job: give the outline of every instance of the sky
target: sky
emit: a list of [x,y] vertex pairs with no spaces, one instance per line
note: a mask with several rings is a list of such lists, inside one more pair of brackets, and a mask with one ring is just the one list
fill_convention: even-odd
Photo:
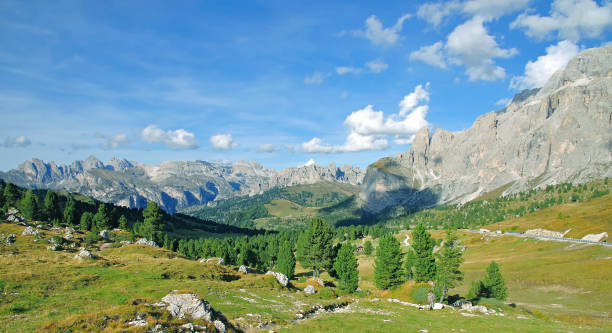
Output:
[[539,87],[582,49],[609,45],[612,27],[612,1],[576,0],[459,0],[434,2],[398,1],[0,1],[0,163],[0,170],[8,170],[33,157],[64,164],[93,155],[104,161],[114,156],[153,165],[168,160],[236,161],[253,159],[268,168],[281,169],[309,163],[366,166],[379,159],[409,150],[414,133],[424,127],[457,131],[469,128],[479,115],[503,108],[520,90]]

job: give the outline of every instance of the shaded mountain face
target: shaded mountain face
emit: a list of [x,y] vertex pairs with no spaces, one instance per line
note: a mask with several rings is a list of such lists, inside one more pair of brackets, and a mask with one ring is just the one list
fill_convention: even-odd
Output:
[[365,172],[358,168],[350,166],[337,167],[336,165],[320,166],[312,165],[278,171],[264,168],[256,162],[239,161],[231,165],[212,163],[201,161],[180,161],[166,162],[152,166],[126,160],[113,158],[105,164],[91,156],[83,161],[76,161],[69,165],[59,165],[53,162],[46,163],[39,159],[23,162],[18,168],[5,173],[0,172],[0,178],[24,187],[58,189],[63,189],[93,197],[100,200],[134,208],[145,208],[148,201],[155,201],[167,212],[173,213],[182,208],[198,204],[206,204],[215,200],[242,195],[252,195],[277,187],[314,183],[321,180],[334,181],[356,185],[361,184]]
[[399,154],[394,158],[384,158],[369,166],[362,187],[361,197],[365,201],[364,210],[373,213],[379,213],[393,206],[410,209],[444,203],[464,203],[494,190],[496,194],[507,194],[541,186],[563,182],[581,182],[612,175],[612,47],[584,50],[568,63],[565,69],[555,73],[541,89],[528,90],[518,94],[506,108],[485,114],[478,118],[471,128],[456,133],[440,129],[433,133],[425,127],[416,134],[410,150]]

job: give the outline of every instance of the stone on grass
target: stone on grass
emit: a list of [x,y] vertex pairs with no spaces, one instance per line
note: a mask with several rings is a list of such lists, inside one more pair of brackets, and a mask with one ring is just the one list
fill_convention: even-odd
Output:
[[321,286],[322,287],[326,286],[325,285],[325,281],[324,283],[323,279],[319,278],[311,278],[306,282],[312,282],[317,284]]
[[81,259],[92,259],[94,258],[93,254],[89,251],[83,248],[81,248],[80,252],[74,256],[75,261],[76,260]]
[[62,249],[61,246],[60,246],[56,244],[53,244],[48,246],[47,245],[46,249],[52,251],[58,251]]
[[162,302],[167,304],[166,310],[170,312],[172,316],[178,319],[182,319],[188,316],[194,319],[204,319],[208,321],[213,321],[214,317],[214,311],[211,305],[207,301],[202,299],[197,294],[176,294],[172,293],[162,297]]
[[243,265],[241,265],[238,270],[238,272],[242,273],[247,274],[251,271],[250,270],[247,266]]
[[433,309],[435,310],[439,310],[444,308],[444,305],[441,303],[436,303],[433,305]]
[[223,322],[219,320],[215,320],[213,323],[218,332],[224,333],[226,332],[226,328],[224,323]]
[[40,231],[35,229],[30,226],[27,226],[22,233],[22,236],[30,235],[34,235],[35,236],[39,234],[40,232]]
[[267,275],[273,275],[279,283],[280,284],[284,287],[286,287],[288,284],[289,280],[287,276],[285,274],[277,272],[268,271],[266,274]]
[[104,240],[108,240],[110,239],[110,235],[108,231],[107,230],[103,230],[99,232],[99,236]]
[[304,292],[307,294],[314,294],[316,292],[314,287],[311,285],[309,285],[304,288]]
[[146,239],[148,238],[142,238],[140,239],[133,244],[142,245],[147,245],[153,247],[160,247],[152,240],[150,241]]

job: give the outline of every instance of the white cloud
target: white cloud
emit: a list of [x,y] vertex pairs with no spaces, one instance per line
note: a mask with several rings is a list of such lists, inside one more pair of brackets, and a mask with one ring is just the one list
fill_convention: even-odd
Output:
[[499,100],[494,104],[497,106],[501,106],[505,107],[509,105],[512,100],[511,98],[504,98]]
[[374,15],[372,15],[366,19],[366,27],[365,31],[358,30],[353,33],[355,36],[364,37],[370,40],[374,45],[391,46],[395,45],[399,39],[399,33],[402,30],[403,22],[411,16],[410,14],[405,14],[399,18],[393,26],[384,28],[382,22]]
[[257,152],[264,152],[269,153],[274,152],[278,149],[277,148],[275,145],[271,144],[262,144],[257,148]]
[[525,67],[525,74],[522,76],[514,77],[511,82],[510,87],[518,90],[542,87],[551,76],[558,70],[562,69],[580,50],[580,48],[569,40],[560,41],[557,45],[552,45],[546,48],[546,54],[538,57],[536,61],[529,61]]
[[105,142],[102,146],[103,149],[115,149],[119,148],[123,146],[129,142],[128,136],[125,134],[118,134],[113,136],[109,136],[102,134],[96,134],[96,136],[105,140]]
[[426,3],[420,6],[417,11],[417,16],[420,18],[425,20],[430,23],[436,27],[440,24],[445,17],[449,16],[461,8],[461,3],[457,1],[450,1],[445,3],[441,2],[437,3]]
[[32,144],[31,143],[30,139],[25,136],[21,135],[23,136],[13,137],[6,137],[3,144],[0,144],[0,147],[9,148],[23,148],[28,146]]
[[361,68],[349,67],[343,66],[339,66],[341,67],[336,67],[336,71],[338,75],[351,74],[357,74],[361,72],[362,71]]
[[302,164],[299,165],[298,168],[309,166],[311,166],[315,165],[315,163],[314,159],[310,158],[312,159],[309,159],[306,163]]
[[379,73],[386,70],[388,68],[388,64],[384,63],[383,61],[379,59],[375,59],[366,63],[365,66],[373,73]]
[[417,16],[433,25],[435,27],[439,26],[446,17],[457,14],[463,14],[470,17],[478,17],[486,21],[489,21],[522,9],[526,7],[531,0],[494,0],[470,0],[462,2],[458,1],[453,1],[433,3],[426,3],[420,6],[417,11]]
[[316,137],[301,145],[302,151],[310,153],[330,153],[353,152],[368,150],[381,150],[390,147],[387,137],[392,136],[395,142],[401,144],[407,144],[411,142],[414,135],[419,129],[429,125],[425,118],[428,110],[429,94],[426,86],[418,85],[413,92],[405,96],[399,104],[400,111],[396,114],[392,114],[386,117],[383,111],[375,111],[372,105],[368,105],[364,108],[351,113],[345,119],[344,124],[350,131],[343,145],[332,145],[324,144],[320,138]]
[[612,2],[608,1],[603,1],[603,6],[598,6],[596,2],[592,0],[555,0],[551,5],[550,16],[541,16],[537,14],[531,15],[524,13],[518,16],[510,25],[511,28],[525,28],[528,36],[544,39],[556,31],[559,37],[563,39],[568,39],[576,42],[583,37],[593,38],[601,36],[604,30],[612,25]]
[[495,58],[508,58],[513,56],[518,53],[516,49],[503,49],[499,47],[493,36],[489,35],[483,24],[483,18],[476,17],[458,26],[448,35],[448,39],[445,47],[451,62],[456,64],[465,66],[470,81],[481,80],[491,81],[504,78],[505,74],[504,68],[496,65],[493,60]]
[[304,79],[304,83],[309,84],[321,84],[324,80],[325,78],[329,76],[329,73],[317,72],[316,72],[312,74],[312,75],[305,78]]
[[183,129],[171,130],[165,131],[152,124],[141,130],[141,136],[146,142],[155,143],[162,143],[166,146],[173,149],[193,149],[197,148],[197,143],[194,134]]
[[438,67],[445,69],[447,68],[446,62],[444,58],[443,50],[444,44],[440,41],[428,46],[424,46],[415,51],[410,54],[410,60],[419,60],[424,62],[430,65]]
[[235,143],[233,137],[231,134],[219,134],[211,137],[209,140],[215,150],[229,150],[239,145],[236,141]]

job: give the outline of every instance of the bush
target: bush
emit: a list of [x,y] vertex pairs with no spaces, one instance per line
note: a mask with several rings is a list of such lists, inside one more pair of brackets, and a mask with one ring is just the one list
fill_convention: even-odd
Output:
[[431,286],[428,284],[418,284],[420,285],[416,285],[412,292],[411,296],[413,301],[418,304],[428,304],[427,296],[430,290],[431,290]]
[[98,242],[100,239],[100,237],[96,232],[92,231],[86,235],[84,242],[88,244],[92,244]]
[[470,288],[466,296],[467,299],[469,299],[473,300],[478,298],[483,288],[482,281],[478,280],[476,281],[472,281]]

